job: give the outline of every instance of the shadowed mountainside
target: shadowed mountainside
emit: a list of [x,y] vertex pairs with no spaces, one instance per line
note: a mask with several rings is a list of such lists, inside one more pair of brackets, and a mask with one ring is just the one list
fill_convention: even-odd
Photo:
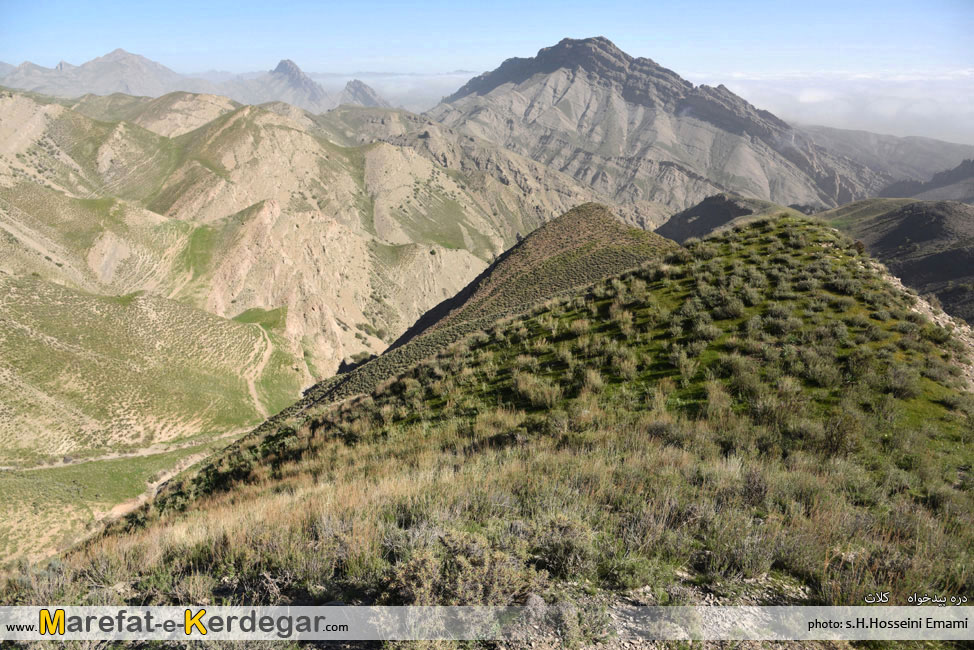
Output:
[[853,204],[817,216],[863,242],[871,254],[887,265],[891,273],[922,294],[934,294],[947,312],[974,323],[974,207],[963,203],[944,201],[918,201],[887,199],[861,204]]
[[958,201],[974,205],[974,159],[969,159],[960,163],[957,167],[934,174],[930,180],[926,182],[907,180],[892,184],[883,190],[879,195],[885,197],[911,197],[923,200],[941,200]]
[[723,193],[706,198],[700,203],[671,217],[661,226],[654,231],[658,234],[681,244],[691,238],[700,238],[745,221],[772,215],[785,213],[796,215],[798,211],[769,202]]

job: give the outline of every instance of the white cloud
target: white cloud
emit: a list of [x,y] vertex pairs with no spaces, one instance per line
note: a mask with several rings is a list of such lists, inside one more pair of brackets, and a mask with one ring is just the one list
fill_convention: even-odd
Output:
[[729,75],[701,74],[689,76],[693,82],[714,85],[721,83],[756,106],[770,111],[788,121],[864,130],[901,136],[916,135],[974,144],[974,67],[926,72],[910,70],[880,72],[840,71],[805,72],[795,71],[749,75],[738,72]]

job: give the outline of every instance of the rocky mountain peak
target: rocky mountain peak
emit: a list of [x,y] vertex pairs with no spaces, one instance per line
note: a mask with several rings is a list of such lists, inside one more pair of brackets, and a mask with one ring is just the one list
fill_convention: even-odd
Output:
[[594,71],[605,70],[626,71],[634,59],[616,46],[607,38],[599,36],[582,39],[565,38],[556,45],[540,50],[536,58],[540,62],[547,64],[555,64],[559,67],[582,68]]
[[273,71],[273,73],[287,76],[293,79],[300,79],[305,76],[303,72],[295,62],[289,59],[282,59]]
[[369,107],[387,107],[390,105],[371,87],[358,79],[354,79],[347,82],[339,100],[341,104],[351,104]]
[[607,38],[600,36],[582,39],[565,38],[555,45],[541,49],[534,58],[509,58],[497,69],[474,78],[454,94],[443,101],[451,102],[471,94],[484,95],[504,84],[518,84],[538,74],[550,74],[562,69],[576,72],[580,70],[586,72],[593,83],[605,86],[615,86],[623,89],[626,99],[638,103],[649,101],[650,95],[656,103],[662,98],[671,99],[693,89],[693,84],[682,79],[675,73],[646,58],[634,58],[621,50]]
[[104,61],[110,61],[123,59],[131,57],[138,56],[131,53],[121,48],[116,48],[116,49],[105,55],[99,58]]

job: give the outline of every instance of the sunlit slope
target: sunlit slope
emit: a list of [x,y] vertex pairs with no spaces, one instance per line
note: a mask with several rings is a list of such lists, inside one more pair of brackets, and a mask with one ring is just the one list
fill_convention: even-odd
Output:
[[[970,467],[973,461],[969,347],[923,314],[923,303],[889,283],[878,267],[838,233],[806,219],[780,218],[734,230],[487,328],[411,367],[360,398],[311,410],[262,437],[250,437],[209,463],[195,477],[176,482],[149,506],[85,547],[69,554],[51,571],[13,579],[3,589],[5,603],[39,602],[54,592],[59,602],[132,601],[162,603],[219,598],[224,602],[454,604],[523,602],[531,592],[552,600],[610,603],[623,596],[648,604],[721,602],[855,604],[874,590],[891,591],[895,603],[917,591],[971,590]],[[101,584],[125,584],[124,593],[94,589],[88,576],[98,568]]]
[[580,288],[613,274],[659,259],[679,246],[666,239],[623,224],[604,205],[585,204],[569,211],[535,231],[503,255],[454,297],[445,301],[425,314],[385,353],[351,372],[322,383],[308,391],[304,400],[288,410],[287,414],[317,402],[327,402],[370,391],[379,383],[474,331],[490,326],[500,319],[521,313],[564,292]]
[[155,443],[225,433],[248,426],[286,406],[299,388],[293,358],[283,351],[279,332],[263,330],[260,326],[225,320],[191,307],[148,294],[134,293],[115,297],[94,295],[38,280],[0,275],[0,406],[4,415],[0,420],[0,464],[5,465],[125,452],[148,447]]

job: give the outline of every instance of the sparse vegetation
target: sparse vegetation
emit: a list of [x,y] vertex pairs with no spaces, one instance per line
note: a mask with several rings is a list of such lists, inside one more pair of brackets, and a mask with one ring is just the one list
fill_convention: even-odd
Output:
[[[917,328],[904,328],[911,298],[891,287],[837,234],[800,218],[761,221],[706,241],[714,255],[688,257],[631,271],[466,340],[465,345],[444,346],[361,396],[313,408],[248,437],[109,531],[45,570],[22,569],[6,580],[4,603],[176,602],[190,580],[199,597],[228,602],[511,603],[537,592],[549,598],[652,584],[663,600],[678,571],[688,571],[711,589],[730,596],[769,574],[805,587],[807,603],[858,604],[866,592],[891,591],[895,603],[918,591],[972,591],[971,468],[974,416],[963,379],[947,373],[922,373],[932,359],[954,368],[965,352],[948,334],[936,345]],[[805,292],[774,292],[801,272],[819,282]],[[616,301],[625,301],[636,336],[622,334],[626,323],[606,316]],[[729,318],[722,307],[749,288],[760,294]],[[698,338],[688,322],[707,314],[718,335]],[[746,281],[750,272],[769,278],[766,288]],[[868,326],[878,330],[875,340],[856,342]],[[127,594],[94,585],[131,584]],[[881,302],[890,319],[869,318]],[[840,292],[829,284],[839,277],[852,282]],[[775,241],[799,242],[767,254]],[[747,255],[751,272],[736,263]]]

